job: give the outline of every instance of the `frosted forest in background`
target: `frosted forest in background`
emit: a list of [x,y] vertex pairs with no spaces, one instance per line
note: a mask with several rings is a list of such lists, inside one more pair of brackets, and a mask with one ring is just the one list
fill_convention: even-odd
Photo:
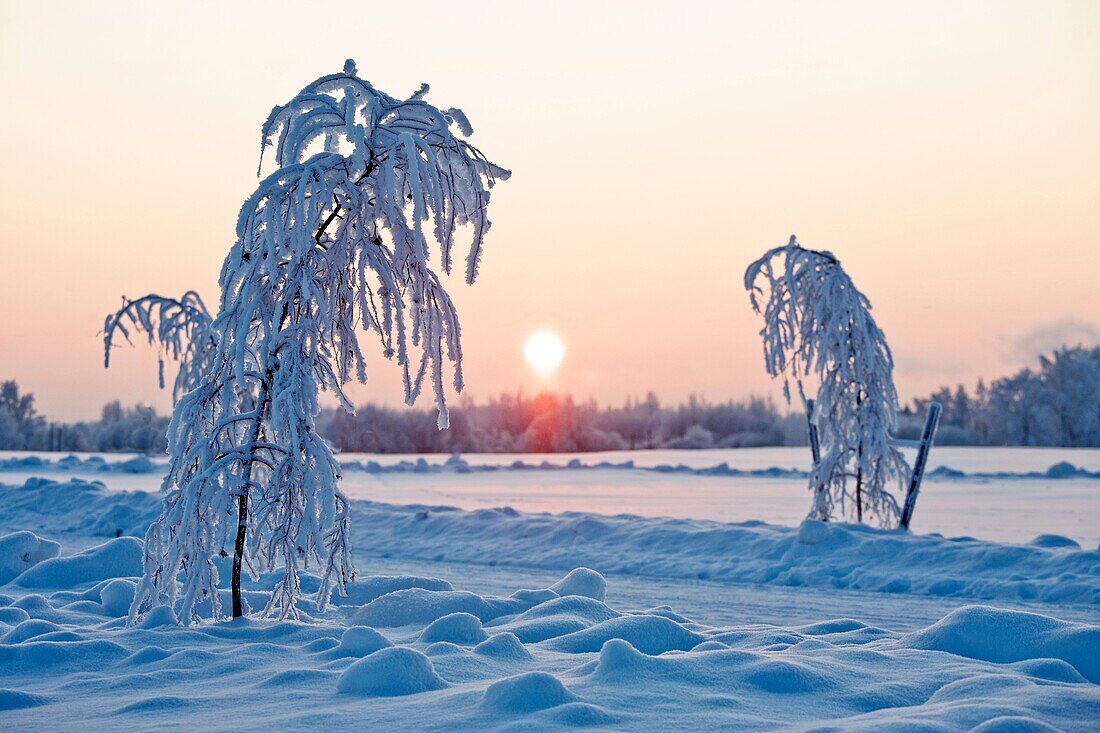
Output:
[[[715,403],[699,396],[679,405],[664,404],[654,392],[613,407],[554,393],[504,394],[479,403],[464,398],[450,409],[450,430],[438,431],[433,409],[359,405],[355,416],[338,409],[324,409],[319,419],[320,430],[340,451],[390,453],[562,452],[649,449],[696,449],[806,445],[805,416],[761,396]],[[1075,346],[1040,356],[1037,365],[1004,378],[978,382],[976,387],[943,388],[926,397],[917,398],[899,411],[898,438],[917,439],[930,401],[943,405],[943,416],[935,441],[940,445],[1100,447],[1100,347]],[[116,401],[105,404],[99,421],[60,423],[36,412],[33,395],[11,380],[0,385],[0,450],[125,451],[163,453],[168,417],[143,404],[127,408]]]

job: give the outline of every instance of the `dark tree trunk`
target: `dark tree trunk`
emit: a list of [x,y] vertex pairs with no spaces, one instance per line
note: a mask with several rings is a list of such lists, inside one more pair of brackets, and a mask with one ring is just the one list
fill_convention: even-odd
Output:
[[862,485],[863,479],[861,467],[857,468],[856,491],[856,499],[857,521],[858,523],[862,523],[863,508],[862,505]]
[[235,620],[243,615],[240,584],[248,518],[248,497],[251,490],[252,470],[255,463],[255,443],[259,440],[264,416],[269,402],[269,386],[274,375],[274,365],[267,367],[258,398],[256,412],[250,435],[250,453],[243,474],[249,483],[242,488],[242,493],[238,495],[238,525],[235,541],[231,583],[232,603],[232,616]]
[[[248,482],[238,497],[238,524],[235,542],[232,576],[232,614],[234,619],[243,616],[240,583],[241,571],[245,546],[248,516],[248,496],[251,490],[253,480],[252,471],[255,464],[256,443],[261,435],[264,416],[270,403],[270,390],[278,364],[277,350],[266,355],[265,371],[257,401],[256,413],[250,435],[250,450],[243,474]],[[342,209],[340,202],[335,200],[333,209],[318,229],[315,238],[318,246],[324,248],[321,241],[327,229],[339,216]],[[289,300],[284,300],[278,322],[278,330],[268,338],[273,340],[284,329],[290,310],[290,303],[297,300],[300,295],[299,291]],[[375,168],[376,162],[372,159],[359,179],[360,182]]]
[[[856,499],[857,522],[862,523],[863,512],[862,497],[863,474],[862,467],[863,442],[862,425],[860,421],[859,425],[860,429],[859,445],[857,453]],[[857,416],[862,400],[862,389],[856,395]]]
[[[243,616],[240,583],[245,545],[248,516],[248,497],[253,479],[252,471],[255,464],[256,443],[261,436],[263,420],[270,402],[270,390],[277,366],[276,355],[272,354],[266,358],[267,364],[257,400],[256,411],[250,433],[250,452],[243,473],[248,483],[243,487],[242,492],[238,497],[238,524],[235,542],[232,575],[232,614],[234,619]],[[289,304],[284,302],[279,322],[279,332],[283,329],[289,310]]]
[[243,494],[238,497],[238,522],[232,572],[232,616],[235,620],[243,615],[240,586],[242,564],[245,542],[247,518],[247,495]]

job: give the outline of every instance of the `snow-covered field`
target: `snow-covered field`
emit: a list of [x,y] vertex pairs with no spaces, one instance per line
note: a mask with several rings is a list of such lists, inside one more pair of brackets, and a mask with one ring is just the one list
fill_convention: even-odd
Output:
[[[401,504],[441,504],[469,510],[507,506],[526,512],[582,511],[600,514],[734,521],[760,520],[772,524],[795,526],[807,515],[809,500],[804,472],[809,469],[809,452],[804,447],[693,451],[675,450],[580,454],[526,454],[465,455],[459,463],[444,455],[421,456],[345,454],[340,457],[345,466],[342,488],[349,497]],[[1070,537],[1089,548],[1100,544],[1100,449],[935,448],[913,523],[913,531],[1020,543],[1047,532]],[[104,480],[109,490],[155,491],[165,462],[125,455],[94,456],[80,453],[79,461],[58,455],[0,452],[0,482],[20,483],[34,475],[69,476]],[[45,463],[26,466],[26,459]]]
[[[360,579],[338,605],[323,612],[303,601],[303,622],[249,620],[179,628],[163,613],[153,613],[136,629],[123,623],[140,566],[140,536],[159,508],[157,462],[115,456],[33,464],[8,453],[0,461],[0,730],[142,730],[183,727],[205,730],[540,730],[595,726],[619,730],[849,729],[1026,731],[1095,729],[1100,716],[1100,479],[1100,451],[1001,451],[944,448],[935,452],[931,466],[950,466],[924,485],[913,536],[849,525],[798,524],[808,505],[799,449],[584,456],[468,456],[443,466],[448,457],[348,457],[344,487],[353,498],[353,532]],[[248,584],[251,605],[261,606],[271,577]]]

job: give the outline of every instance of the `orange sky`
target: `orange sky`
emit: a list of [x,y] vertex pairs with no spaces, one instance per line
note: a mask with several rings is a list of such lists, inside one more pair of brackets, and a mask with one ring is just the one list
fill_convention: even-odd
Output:
[[[153,354],[123,350],[107,373],[96,333],[121,294],[197,290],[215,303],[217,270],[231,243],[237,210],[254,186],[260,124],[272,106],[354,56],[362,75],[392,94],[407,94],[427,80],[437,106],[462,106],[475,126],[474,143],[515,175],[494,194],[493,226],[478,284],[454,286],[466,333],[468,394],[479,398],[505,390],[548,386],[611,402],[652,389],[671,402],[696,391],[714,400],[773,390],[763,371],[756,321],[739,282],[746,263],[795,232],[806,246],[832,249],[868,296],[896,354],[898,388],[904,400],[939,385],[999,375],[1023,365],[1029,353],[1064,340],[1095,340],[1100,329],[1100,8],[1097,2],[599,3],[330,3],[310,13],[303,3],[3,3],[0,13],[0,90],[4,101],[0,142],[0,375],[36,393],[41,411],[63,419],[94,416],[107,398],[168,404],[155,387]],[[566,363],[550,382],[539,381],[522,360],[523,339],[536,328],[556,329],[567,345]],[[399,384],[392,365],[377,358],[369,385],[352,390],[356,398],[395,402]]]

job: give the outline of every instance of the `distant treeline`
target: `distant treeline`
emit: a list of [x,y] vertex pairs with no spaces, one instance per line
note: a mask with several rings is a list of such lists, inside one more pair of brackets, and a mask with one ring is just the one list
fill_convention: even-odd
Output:
[[[697,397],[677,406],[663,406],[654,394],[613,407],[601,407],[593,401],[577,402],[571,396],[544,393],[535,395],[503,395],[478,405],[466,400],[451,410],[451,429],[438,431],[434,411],[365,405],[353,416],[336,409],[324,410],[318,424],[323,433],[342,451],[383,453],[566,452],[663,448],[691,449],[797,445],[806,444],[806,417],[762,398],[712,403]],[[942,389],[905,407],[899,416],[898,437],[918,438],[929,401],[940,401],[944,410],[936,442],[942,445],[979,445],[1100,447],[1100,348],[1066,348],[1040,358],[1038,370],[1027,369],[987,384],[980,381],[972,394],[963,386]],[[100,420],[70,424],[50,423],[35,411],[33,394],[21,394],[15,381],[0,384],[0,450],[114,451],[164,452],[168,418],[145,406],[123,407],[116,401],[104,406]]]
[[1100,347],[1087,348],[1077,347],[1057,350],[1051,356],[1040,356],[1038,370],[1026,369],[988,384],[980,380],[972,394],[961,385],[953,390],[943,388],[928,398],[915,400],[914,405],[899,418],[899,433],[904,437],[917,437],[928,403],[934,400],[942,404],[943,410],[937,441],[941,444],[964,445],[1100,447]]
[[686,404],[664,408],[652,392],[643,400],[629,400],[620,407],[599,407],[594,401],[576,402],[571,396],[543,393],[536,395],[503,395],[480,405],[465,403],[451,410],[450,429],[436,431],[434,412],[367,406],[353,416],[338,410],[326,410],[318,426],[343,451],[388,453],[453,452],[564,452],[664,448],[700,448],[790,445],[804,441],[805,417],[781,413],[773,402],[759,398],[714,404],[692,397]]
[[13,380],[0,384],[0,450],[35,450],[163,453],[166,449],[166,435],[169,419],[148,406],[123,407],[117,400],[103,406],[99,420],[64,424],[48,421],[35,410],[33,394],[20,394],[17,384]]

